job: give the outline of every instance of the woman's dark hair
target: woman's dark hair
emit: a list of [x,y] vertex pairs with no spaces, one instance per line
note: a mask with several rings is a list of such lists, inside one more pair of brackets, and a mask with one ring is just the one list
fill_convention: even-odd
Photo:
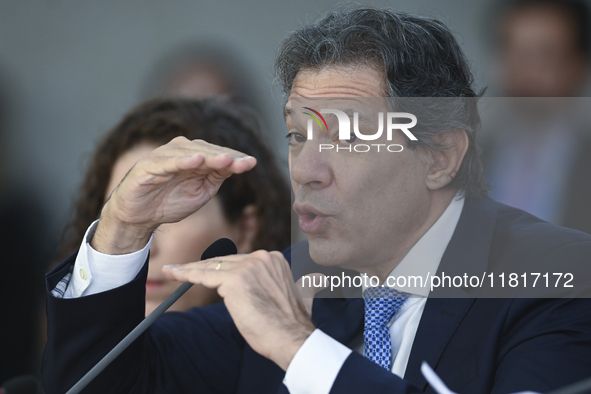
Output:
[[243,174],[230,176],[222,185],[217,195],[220,200],[225,217],[231,224],[239,220],[245,207],[250,204],[256,207],[258,219],[257,233],[253,241],[253,249],[282,250],[290,244],[290,190],[271,150],[267,147],[259,130],[259,124],[253,113],[244,107],[234,104],[230,105],[211,99],[200,100],[184,99],[157,99],[145,103],[130,111],[119,124],[104,136],[93,155],[69,224],[65,229],[57,259],[65,258],[79,247],[88,226],[99,217],[114,164],[121,155],[140,144],[164,145],[177,136],[183,136],[191,140],[198,139],[243,152],[256,158],[258,162],[254,169]]

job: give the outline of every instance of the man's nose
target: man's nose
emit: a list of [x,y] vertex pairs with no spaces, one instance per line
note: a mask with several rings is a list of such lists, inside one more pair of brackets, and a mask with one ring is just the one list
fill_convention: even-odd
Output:
[[333,178],[333,174],[331,166],[331,162],[332,152],[325,150],[320,151],[320,142],[313,140],[308,140],[298,153],[291,154],[291,161],[290,174],[292,181],[300,185],[317,189],[321,189],[331,185]]

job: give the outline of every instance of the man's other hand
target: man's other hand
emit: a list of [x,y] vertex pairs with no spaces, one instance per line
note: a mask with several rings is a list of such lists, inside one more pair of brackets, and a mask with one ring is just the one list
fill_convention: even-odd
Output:
[[310,316],[313,295],[323,288],[301,290],[301,286],[294,285],[289,265],[281,253],[260,250],[249,254],[228,256],[179,265],[165,266],[162,271],[168,278],[180,281],[201,284],[207,287],[217,289],[239,331],[251,347],[260,354],[272,360],[283,369],[286,370],[297,351],[308,337],[315,329]]
[[100,220],[91,244],[94,249],[102,253],[114,255],[134,252],[144,247],[153,231],[162,223],[178,222],[201,208],[214,197],[224,180],[233,174],[238,174],[252,169],[256,164],[256,159],[234,150],[214,145],[201,140],[191,141],[183,137],[177,137],[167,144],[156,149],[137,163],[129,172],[111,195],[102,210]]

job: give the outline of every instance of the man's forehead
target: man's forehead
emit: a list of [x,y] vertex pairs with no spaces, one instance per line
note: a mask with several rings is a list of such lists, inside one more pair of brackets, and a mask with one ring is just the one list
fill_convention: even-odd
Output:
[[361,118],[370,117],[374,114],[388,110],[388,102],[386,98],[382,97],[330,97],[318,98],[292,97],[286,104],[284,108],[284,116],[286,121],[288,118],[297,117],[305,112],[314,110],[319,111],[326,109],[335,109],[343,112],[351,118],[356,114]]
[[330,66],[319,69],[304,69],[299,71],[293,81],[290,93],[290,98],[303,97],[309,98],[318,97],[377,97],[384,96],[386,91],[386,82],[385,73],[379,68],[368,65],[359,65],[353,64],[349,65]]

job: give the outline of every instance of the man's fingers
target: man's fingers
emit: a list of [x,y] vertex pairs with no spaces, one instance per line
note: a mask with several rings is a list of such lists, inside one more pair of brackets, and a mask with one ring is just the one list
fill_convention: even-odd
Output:
[[217,179],[223,179],[227,178],[233,174],[239,174],[252,169],[256,164],[256,159],[250,156],[246,157],[235,158],[226,154],[222,154],[214,156],[205,156],[201,154],[184,156],[174,156],[164,157],[162,156],[150,157],[139,163],[139,169],[141,169],[151,176],[164,177],[165,179],[179,173],[193,173],[206,176],[211,175]]
[[155,175],[163,175],[173,173],[182,170],[212,170],[228,169],[230,173],[240,173],[252,169],[256,163],[255,159],[241,152],[228,148],[212,144],[202,140],[195,140],[191,141],[184,137],[177,137],[168,143],[156,149],[141,162],[147,171]]
[[[284,268],[280,263],[284,257],[279,252],[280,260],[272,252],[258,251],[247,255],[233,255],[177,265],[167,265],[163,267],[162,272],[167,278],[178,281],[198,283],[211,288],[216,288],[220,286],[225,282],[239,283],[245,277],[253,278],[250,274],[254,273],[255,277],[263,278],[261,277],[274,278],[275,282],[282,283],[280,273]],[[287,275],[291,278],[289,271]]]
[[188,267],[189,263],[185,265],[171,266],[165,266],[162,271],[167,278],[182,282],[190,282],[202,285],[209,288],[217,288],[223,283],[224,277],[223,272],[206,268]]
[[[220,157],[227,156],[233,160],[237,165],[240,160],[251,159],[251,157],[244,153],[233,149],[212,144],[202,140],[194,140],[190,141],[183,137],[173,140],[172,149],[175,152],[186,152],[185,155],[189,155],[200,154],[206,158],[206,161],[212,158],[219,161]],[[225,164],[229,164],[232,162],[226,162],[226,158],[222,158],[220,162],[225,162]],[[254,166],[257,162],[250,160],[250,165]],[[243,162],[238,167],[244,167]]]
[[246,156],[234,157],[226,153],[225,153],[213,156],[206,156],[203,164],[202,164],[196,169],[203,170],[222,170],[219,172],[227,172],[229,175],[242,173],[251,169],[255,166],[257,162],[255,158],[250,156]]
[[257,162],[256,158],[255,158],[251,156],[245,156],[247,157],[242,157],[234,160],[231,166],[232,172],[238,174],[250,170],[256,166]]
[[163,274],[170,279],[181,281],[188,281],[190,271],[193,271],[199,272],[197,276],[201,277],[203,272],[210,271],[222,273],[232,270],[237,263],[240,264],[240,259],[245,255],[229,255],[231,256],[219,257],[185,264],[165,265],[162,269]]

